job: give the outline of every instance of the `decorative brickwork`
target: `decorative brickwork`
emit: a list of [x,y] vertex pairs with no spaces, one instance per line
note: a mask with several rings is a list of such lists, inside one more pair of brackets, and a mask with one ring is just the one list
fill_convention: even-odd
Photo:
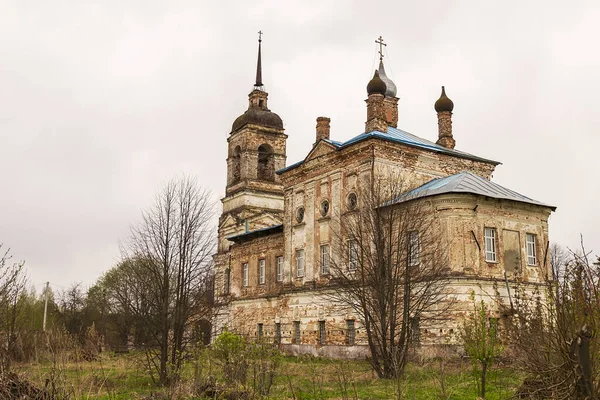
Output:
[[438,135],[439,137],[436,143],[447,148],[454,149],[456,143],[453,137],[452,130],[452,112],[448,111],[442,111],[437,113],[438,117]]

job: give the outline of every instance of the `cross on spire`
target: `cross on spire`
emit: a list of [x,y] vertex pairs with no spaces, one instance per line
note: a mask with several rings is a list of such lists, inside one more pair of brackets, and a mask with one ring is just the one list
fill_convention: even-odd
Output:
[[383,40],[382,36],[380,35],[378,39],[378,40],[375,41],[375,43],[379,44],[379,49],[380,61],[382,61],[384,56],[383,53],[383,46],[387,46],[388,45],[384,43]]
[[258,43],[259,41],[258,53],[257,66],[256,75],[256,79],[254,87],[255,90],[264,90],[262,80],[262,72],[261,57],[261,53],[262,31],[258,31],[259,36]]

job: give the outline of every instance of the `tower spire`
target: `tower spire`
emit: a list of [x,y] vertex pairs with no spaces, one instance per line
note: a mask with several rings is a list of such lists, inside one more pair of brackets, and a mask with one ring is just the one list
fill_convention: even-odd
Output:
[[257,32],[259,35],[258,44],[259,42],[258,51],[257,69],[256,74],[256,81],[254,87],[255,90],[264,90],[264,86],[262,82],[262,72],[261,57],[261,53],[262,31]]

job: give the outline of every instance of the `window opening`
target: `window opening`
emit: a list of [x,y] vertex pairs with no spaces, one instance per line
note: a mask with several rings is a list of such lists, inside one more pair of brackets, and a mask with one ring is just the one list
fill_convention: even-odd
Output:
[[420,242],[419,233],[416,231],[410,231],[409,234],[409,266],[415,266],[419,265],[420,259]]
[[536,248],[536,236],[535,234],[527,233],[526,236],[527,261],[527,264],[533,266],[537,265]]
[[486,261],[491,262],[497,262],[497,234],[496,229],[492,228],[484,228],[485,250],[485,257]]
[[225,270],[224,275],[224,286],[223,290],[225,295],[231,294],[230,293],[230,286],[231,272],[229,268]]
[[281,344],[282,333],[281,330],[281,323],[277,322],[276,324],[275,322],[275,336],[274,341],[275,339],[275,344],[277,345]]
[[257,173],[258,179],[272,181],[274,180],[274,159],[273,152],[271,147],[265,144],[258,147],[258,169]]
[[329,274],[330,269],[329,268],[329,262],[330,258],[329,245],[321,245],[320,248],[320,255],[321,273],[325,275]]
[[350,193],[348,196],[347,201],[347,205],[349,210],[353,210],[357,208],[357,203],[358,203],[357,199],[357,195],[354,193]]
[[299,224],[300,223],[303,221],[304,217],[304,207],[299,207],[296,211],[296,220]]
[[248,263],[244,263],[242,269],[242,285],[245,287],[249,286],[248,285]]
[[319,344],[321,345],[325,345],[326,343],[326,326],[325,321],[319,321]]
[[329,201],[327,200],[323,200],[321,204],[320,211],[321,215],[324,217],[328,215],[329,209]]
[[266,260],[263,259],[259,260],[259,284],[265,284],[266,276],[266,268],[265,261]]
[[356,271],[358,264],[358,248],[357,241],[355,240],[349,240],[348,243],[348,269],[351,271]]
[[276,259],[276,273],[278,283],[283,281],[283,258],[282,256],[278,256]]
[[347,320],[347,329],[346,334],[347,344],[351,346],[355,344],[355,334],[356,336],[355,327],[355,321],[353,320]]
[[301,342],[301,336],[300,325],[300,321],[294,321],[294,341],[296,344],[300,344]]
[[297,277],[303,277],[304,275],[304,251],[305,250],[301,249],[296,251],[296,259],[297,273]]

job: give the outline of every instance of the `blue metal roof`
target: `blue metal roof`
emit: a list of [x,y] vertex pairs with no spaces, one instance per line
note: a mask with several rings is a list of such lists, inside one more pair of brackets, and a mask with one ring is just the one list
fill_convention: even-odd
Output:
[[[423,149],[430,151],[482,162],[496,165],[500,164],[500,162],[480,157],[461,151],[447,148],[397,128],[389,127],[387,132],[373,131],[366,133],[362,133],[345,142],[326,140],[325,141],[335,146],[339,150],[370,138],[376,138]],[[277,171],[278,175],[282,173],[295,168],[304,163],[305,159]]]
[[279,224],[275,225],[258,229],[252,231],[244,232],[244,233],[227,237],[228,240],[236,242],[244,239],[248,239],[272,233],[268,231],[283,231],[283,225]]
[[465,171],[457,174],[442,178],[437,178],[421,186],[406,193],[391,201],[385,203],[384,206],[395,204],[415,199],[442,194],[453,193],[467,193],[485,196],[493,198],[510,200],[525,203],[548,207],[555,211],[555,206],[548,205],[520,194],[502,186],[470,172]]

